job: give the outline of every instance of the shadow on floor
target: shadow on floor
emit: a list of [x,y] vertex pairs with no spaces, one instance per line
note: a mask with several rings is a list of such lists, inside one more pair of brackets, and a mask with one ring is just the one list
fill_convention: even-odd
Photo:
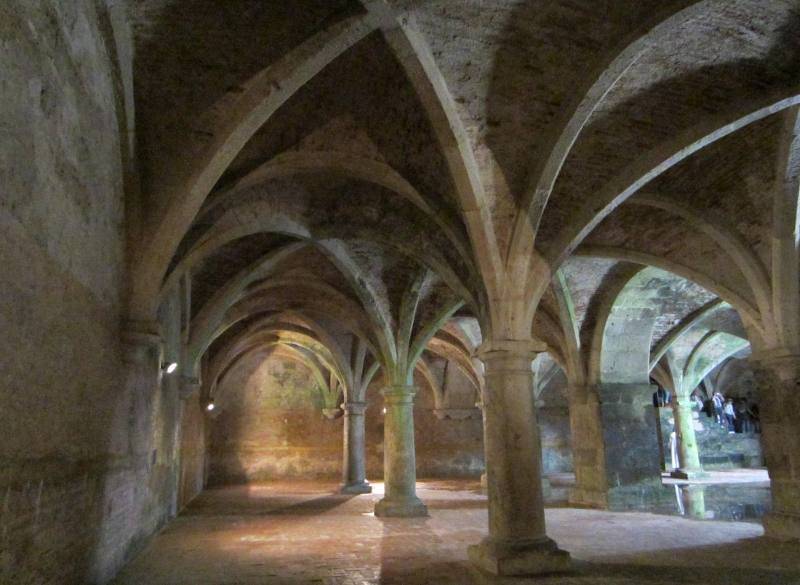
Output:
[[307,499],[300,499],[290,496],[272,495],[268,497],[251,498],[231,497],[225,506],[220,506],[220,497],[208,498],[199,497],[182,512],[182,516],[235,516],[244,515],[267,516],[290,515],[317,515],[334,509],[350,501],[356,495],[333,493]]

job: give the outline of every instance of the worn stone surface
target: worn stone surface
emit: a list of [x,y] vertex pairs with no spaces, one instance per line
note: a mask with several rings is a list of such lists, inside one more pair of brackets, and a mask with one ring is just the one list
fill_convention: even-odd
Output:
[[[287,585],[321,582],[342,585],[354,583],[430,584],[517,583],[540,583],[544,578],[505,580],[485,576],[468,566],[465,546],[486,532],[486,498],[475,491],[477,483],[431,482],[420,484],[420,494],[429,503],[430,519],[377,519],[368,512],[380,495],[349,497],[335,494],[336,484],[280,483],[209,491],[199,498],[140,555],[115,582],[121,585],[146,583],[162,585],[274,582]],[[797,545],[777,544],[762,537],[762,527],[753,523],[705,522],[641,513],[616,513],[560,508],[546,510],[549,530],[575,559],[571,573],[544,577],[546,583],[627,585],[635,583],[742,584],[786,584],[800,581]]]
[[283,354],[274,355],[268,350],[255,352],[241,360],[223,379],[216,397],[214,417],[210,419],[210,462],[209,480],[212,485],[279,478],[308,477],[340,477],[342,457],[342,419],[328,420],[322,413],[322,398],[316,381],[307,367]]
[[[125,288],[125,189],[129,120],[125,108],[131,50],[124,13],[115,2],[71,2],[6,2],[0,9],[1,64],[4,80],[0,87],[0,181],[2,193],[0,200],[0,329],[4,331],[0,345],[0,400],[2,513],[0,519],[0,582],[19,584],[57,584],[106,582],[174,511],[177,485],[176,433],[178,420],[177,393],[171,382],[158,383],[158,364],[149,363],[152,384],[128,385],[120,335]],[[162,319],[169,321],[169,308],[164,308]]]

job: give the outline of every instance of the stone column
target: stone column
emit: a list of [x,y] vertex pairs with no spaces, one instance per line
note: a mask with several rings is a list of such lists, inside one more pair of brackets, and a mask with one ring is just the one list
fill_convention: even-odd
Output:
[[[482,423],[483,421],[485,426],[485,421],[484,406],[482,400],[480,400],[474,404],[478,408],[480,412]],[[485,470],[480,477],[480,482],[481,488],[485,490],[488,484],[487,479],[487,474]]]
[[365,447],[365,418],[366,402],[348,402],[343,405],[344,417],[343,482],[340,493],[351,494],[371,493],[372,488],[366,480]]
[[388,517],[411,517],[427,515],[427,508],[416,495],[416,472],[413,409],[413,400],[416,392],[413,386],[394,385],[382,390],[386,412],[384,419],[384,479],[385,497],[376,504],[374,515]]
[[480,356],[485,365],[484,418],[484,444],[487,470],[489,509],[489,535],[480,544],[469,547],[469,559],[481,569],[497,575],[529,575],[562,571],[569,569],[570,558],[568,553],[559,549],[546,535],[541,476],[541,453],[539,432],[533,398],[533,375],[531,363],[536,354],[528,342],[507,342],[485,349]]
[[800,414],[800,356],[784,352],[773,352],[772,354],[759,356],[753,360],[760,401],[759,407],[762,430],[762,446],[771,481],[772,511],[763,520],[766,536],[785,540],[800,540],[800,425],[797,418]]
[[687,396],[681,396],[675,393],[672,405],[678,449],[679,468],[672,471],[671,475],[673,478],[689,480],[705,475],[701,467],[698,447],[695,434],[693,414],[691,406],[691,399]]

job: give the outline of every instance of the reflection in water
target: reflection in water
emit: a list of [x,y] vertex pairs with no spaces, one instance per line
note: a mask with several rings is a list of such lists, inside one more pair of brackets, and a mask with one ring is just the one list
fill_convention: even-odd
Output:
[[674,498],[671,506],[657,504],[654,512],[658,513],[675,514],[697,519],[721,520],[730,521],[757,521],[770,510],[770,491],[768,486],[693,485],[682,484],[674,486]]
[[653,486],[643,489],[622,491],[618,490],[615,498],[609,505],[609,511],[636,511],[670,515],[678,515],[690,518],[705,520],[740,521],[759,522],[761,518],[770,511],[771,500],[769,484],[760,482],[741,484],[672,484]]
[[707,515],[705,501],[705,491],[704,486],[696,485],[674,485],[675,489],[678,507],[680,515],[686,516],[697,519],[705,519]]

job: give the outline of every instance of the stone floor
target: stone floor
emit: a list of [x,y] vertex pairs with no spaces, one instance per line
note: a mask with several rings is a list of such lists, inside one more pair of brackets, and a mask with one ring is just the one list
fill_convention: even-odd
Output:
[[571,574],[526,580],[495,580],[474,570],[466,560],[466,545],[480,541],[487,531],[486,499],[476,482],[440,481],[419,483],[419,496],[429,505],[430,519],[378,519],[372,513],[374,502],[380,499],[382,486],[376,483],[372,496],[338,496],[332,483],[276,483],[209,490],[200,496],[147,547],[120,575],[115,585],[266,585],[444,584],[517,583],[632,585],[721,584],[800,584],[800,545],[764,540],[761,526],[755,523],[702,521],[644,513],[615,513],[559,507],[547,509],[548,532],[565,549],[572,552],[575,568]]

